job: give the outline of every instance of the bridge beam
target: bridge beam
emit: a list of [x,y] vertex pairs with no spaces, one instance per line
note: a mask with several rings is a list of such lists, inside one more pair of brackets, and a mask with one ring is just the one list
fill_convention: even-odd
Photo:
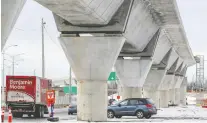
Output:
[[1,11],[2,9],[1,20],[1,32],[2,30],[1,37],[1,44],[2,48],[1,48],[2,50],[4,46],[14,26],[24,5],[26,1],[27,0],[2,0],[2,6],[0,7],[2,7]]

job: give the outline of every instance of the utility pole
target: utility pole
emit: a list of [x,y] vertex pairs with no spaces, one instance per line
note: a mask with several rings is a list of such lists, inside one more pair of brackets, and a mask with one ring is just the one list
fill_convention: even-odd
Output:
[[14,60],[14,56],[12,56],[12,69],[13,67],[12,72],[13,77],[14,75],[14,64],[15,64]]
[[36,70],[34,68],[34,77],[36,74]]
[[46,24],[43,19],[42,17],[41,27],[42,29],[42,77],[45,78],[45,60],[44,47],[44,24]]

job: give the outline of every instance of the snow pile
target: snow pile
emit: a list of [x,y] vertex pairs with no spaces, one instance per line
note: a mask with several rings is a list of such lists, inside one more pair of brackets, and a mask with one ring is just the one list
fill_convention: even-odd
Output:
[[161,108],[161,110],[158,110],[158,114],[154,116],[154,117],[174,119],[183,119],[181,118],[186,119],[206,119],[207,121],[207,108],[203,108],[194,106],[190,106],[186,107],[175,107],[165,108]]

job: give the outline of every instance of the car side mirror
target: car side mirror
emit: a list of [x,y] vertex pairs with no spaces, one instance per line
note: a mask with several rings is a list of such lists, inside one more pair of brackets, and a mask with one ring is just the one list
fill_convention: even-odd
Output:
[[119,107],[121,107],[121,104],[118,104]]

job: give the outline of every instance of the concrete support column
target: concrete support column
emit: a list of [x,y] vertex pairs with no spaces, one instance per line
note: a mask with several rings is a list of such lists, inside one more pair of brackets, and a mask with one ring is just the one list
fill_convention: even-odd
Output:
[[186,95],[187,91],[186,93],[187,89],[187,86],[183,87],[181,87],[180,90],[180,104],[185,106],[186,104]]
[[123,59],[118,59],[116,62],[115,66],[117,73],[117,74],[120,79],[120,87],[121,87],[120,91],[120,95],[121,95],[123,99],[135,97],[142,97],[142,89],[143,85],[146,80],[146,78],[150,70],[152,64],[152,60],[149,58],[144,59],[140,58],[141,59],[133,59],[129,60]]
[[144,90],[144,97],[149,98],[151,98],[154,102],[157,108],[160,108],[160,91],[156,90],[158,91],[154,91],[152,90],[153,91],[148,90]]
[[[107,97],[108,96],[107,91],[107,83],[102,81],[92,81],[92,80],[90,81],[78,82],[77,89],[78,89],[77,100],[78,101],[77,105],[78,111],[77,120],[82,120],[99,121],[106,121],[107,108],[108,104]],[[98,100],[98,104],[97,102]]]
[[[77,79],[78,83],[77,106],[77,120],[82,121],[107,121],[107,80],[112,68],[113,67],[123,45],[125,40],[123,37],[70,37],[74,35],[61,35],[60,40],[61,44],[69,62]],[[97,102],[98,99],[98,104]]]
[[119,90],[119,95],[121,95],[122,99],[131,98],[141,98],[142,96],[142,88],[136,87],[120,87]]
[[160,84],[161,84],[166,74],[166,71],[168,70],[162,69],[164,70],[151,69],[148,75],[145,83],[144,84],[144,97],[149,98],[150,98],[154,101],[157,108],[160,108],[160,94],[158,89]]
[[179,105],[180,103],[180,88],[175,88],[175,104]]
[[169,91],[167,90],[160,90],[159,94],[160,92],[160,107],[163,108],[167,108],[168,107],[169,99]]
[[170,89],[169,92],[169,101],[172,103],[170,104],[175,104],[175,89]]
[[183,81],[180,88],[180,101],[181,105],[184,105],[185,107],[186,103],[186,99],[187,89],[187,77],[184,77]]

